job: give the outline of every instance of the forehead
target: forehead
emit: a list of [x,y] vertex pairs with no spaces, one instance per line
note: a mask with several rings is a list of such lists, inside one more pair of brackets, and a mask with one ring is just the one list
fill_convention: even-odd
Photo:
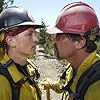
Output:
[[33,27],[30,27],[26,30],[32,31],[36,31],[35,30]]
[[30,27],[28,28],[24,31],[16,35],[20,36],[24,36],[28,34],[36,34],[36,32],[34,28]]
[[53,35],[55,36],[53,37],[59,37],[67,35],[67,33],[58,33]]
[[37,31],[32,27],[31,27],[27,29],[23,32],[26,33],[35,33]]

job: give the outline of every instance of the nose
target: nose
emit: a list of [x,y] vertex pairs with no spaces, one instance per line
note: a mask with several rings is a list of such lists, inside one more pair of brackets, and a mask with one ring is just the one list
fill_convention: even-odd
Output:
[[32,37],[33,42],[37,43],[37,45],[39,41],[37,35],[33,34]]

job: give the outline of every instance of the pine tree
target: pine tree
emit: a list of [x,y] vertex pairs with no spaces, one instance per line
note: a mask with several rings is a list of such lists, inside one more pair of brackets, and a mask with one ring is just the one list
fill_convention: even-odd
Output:
[[2,12],[2,10],[8,7],[8,6],[13,4],[14,0],[0,0],[0,12]]
[[40,47],[43,47],[44,49],[44,53],[52,55],[53,53],[53,46],[52,39],[53,41],[53,36],[49,35],[46,31],[47,31],[47,27],[44,21],[43,20],[42,18],[41,23],[44,27],[45,28],[41,28],[39,34],[39,43]]

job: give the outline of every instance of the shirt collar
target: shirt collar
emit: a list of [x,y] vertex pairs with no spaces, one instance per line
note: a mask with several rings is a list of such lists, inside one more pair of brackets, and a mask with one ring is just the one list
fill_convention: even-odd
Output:
[[77,84],[77,82],[82,74],[88,69],[90,68],[93,63],[100,59],[100,57],[98,57],[98,54],[97,56],[96,51],[93,52],[87,56],[83,62],[81,64],[78,69],[74,79],[73,82],[72,86],[71,84],[71,88],[74,92],[75,90],[75,88]]
[[9,74],[10,73],[15,83],[16,82],[17,82],[22,79],[27,78],[20,72],[19,72],[17,68],[14,63],[12,64],[8,67]]

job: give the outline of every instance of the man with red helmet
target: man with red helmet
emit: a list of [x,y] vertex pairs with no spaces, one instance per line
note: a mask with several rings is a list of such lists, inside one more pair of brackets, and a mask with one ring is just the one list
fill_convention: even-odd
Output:
[[[52,81],[48,79],[44,80],[43,86],[44,84],[45,88],[50,88],[54,90],[59,93],[64,92],[67,96],[64,98],[67,100],[99,100],[100,98],[100,93],[99,95],[100,89],[100,79],[99,79],[95,82],[89,86],[84,94],[82,94],[84,90],[85,87],[89,82],[83,80],[87,79],[87,77],[79,78],[86,75],[82,73],[90,74],[88,69],[91,69],[91,67],[94,67],[93,64],[98,62],[100,59],[99,55],[96,53],[96,49],[97,47],[95,43],[95,42],[98,37],[99,32],[99,30],[100,32],[98,19],[94,10],[94,9],[87,4],[82,2],[75,2],[65,6],[61,11],[57,18],[55,25],[56,26],[49,30],[48,29],[48,33],[51,34],[55,34],[54,42],[55,50],[55,55],[60,59],[64,59],[70,63],[69,68],[65,73],[65,76],[61,77],[59,81],[55,83],[51,82]],[[65,85],[61,86],[62,82],[63,83],[68,85]],[[99,77],[100,75],[100,71],[99,71],[98,75]],[[83,86],[79,87],[81,84],[82,82]],[[89,76],[92,77],[93,73]],[[83,91],[82,89],[83,87]]]

